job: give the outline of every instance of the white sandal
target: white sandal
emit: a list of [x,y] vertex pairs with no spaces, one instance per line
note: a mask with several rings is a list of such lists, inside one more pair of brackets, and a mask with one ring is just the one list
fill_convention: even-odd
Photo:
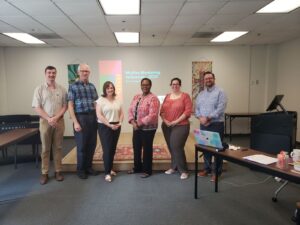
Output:
[[171,168],[169,169],[166,171],[165,170],[165,174],[169,174],[168,175],[176,173],[175,172],[175,170]]
[[181,180],[186,179],[187,179],[189,175],[187,174],[189,173],[182,173],[180,177],[180,179],[183,179]]
[[111,170],[110,175],[112,176],[116,176],[117,174],[115,171]]
[[112,181],[111,175],[107,174],[109,175],[105,175],[105,181],[110,182]]

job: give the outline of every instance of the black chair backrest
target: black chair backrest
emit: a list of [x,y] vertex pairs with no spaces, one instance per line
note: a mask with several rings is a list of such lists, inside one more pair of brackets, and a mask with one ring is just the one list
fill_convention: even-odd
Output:
[[0,124],[15,123],[23,123],[25,122],[30,123],[31,121],[31,115],[21,114],[17,115],[8,115],[0,116]]

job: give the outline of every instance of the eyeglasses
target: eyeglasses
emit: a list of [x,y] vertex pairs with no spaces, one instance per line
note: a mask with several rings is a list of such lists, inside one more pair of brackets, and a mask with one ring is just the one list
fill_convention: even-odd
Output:
[[170,84],[173,86],[180,86],[180,84],[178,83],[174,83],[176,84]]
[[80,70],[81,73],[89,73],[91,71],[87,70]]

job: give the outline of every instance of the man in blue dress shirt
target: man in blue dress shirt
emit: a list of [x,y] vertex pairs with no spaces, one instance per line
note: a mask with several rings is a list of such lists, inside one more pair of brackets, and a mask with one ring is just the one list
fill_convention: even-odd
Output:
[[[195,115],[200,121],[200,129],[208,131],[218,132],[222,141],[224,134],[224,115],[227,102],[227,98],[223,90],[215,85],[215,75],[211,72],[205,72],[203,76],[204,81],[205,89],[199,93],[196,100]],[[215,166],[212,165],[212,155],[209,153],[204,153],[204,170],[199,172],[198,176],[202,177],[207,176],[212,173],[211,181],[214,182],[216,178],[216,173],[221,176],[223,160],[218,161],[219,169],[218,171],[215,171]]]
[[75,82],[69,86],[68,97],[68,106],[69,112],[73,122],[74,134],[77,146],[77,173],[78,177],[82,179],[86,179],[90,175],[96,175],[99,173],[97,171],[93,170],[92,165],[93,157],[95,150],[97,138],[97,122],[95,108],[95,102],[98,98],[98,95],[95,86],[89,82],[90,69],[87,64],[80,64],[78,68],[79,80]]

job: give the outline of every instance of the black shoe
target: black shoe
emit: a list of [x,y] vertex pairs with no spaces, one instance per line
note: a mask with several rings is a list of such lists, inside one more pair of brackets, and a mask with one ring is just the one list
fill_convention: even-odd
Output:
[[144,173],[139,177],[143,178],[147,178],[151,176],[150,174]]
[[93,170],[95,169],[89,168],[91,169],[86,170],[86,174],[94,176],[96,176],[100,174],[100,172]]
[[85,172],[79,171],[81,172],[77,172],[77,176],[81,179],[87,179],[88,177],[88,176]]
[[127,170],[127,174],[131,174],[140,173],[143,171],[138,171],[134,169],[132,169],[128,171]]
[[134,174],[136,172],[132,169],[128,171],[127,170],[127,174]]

